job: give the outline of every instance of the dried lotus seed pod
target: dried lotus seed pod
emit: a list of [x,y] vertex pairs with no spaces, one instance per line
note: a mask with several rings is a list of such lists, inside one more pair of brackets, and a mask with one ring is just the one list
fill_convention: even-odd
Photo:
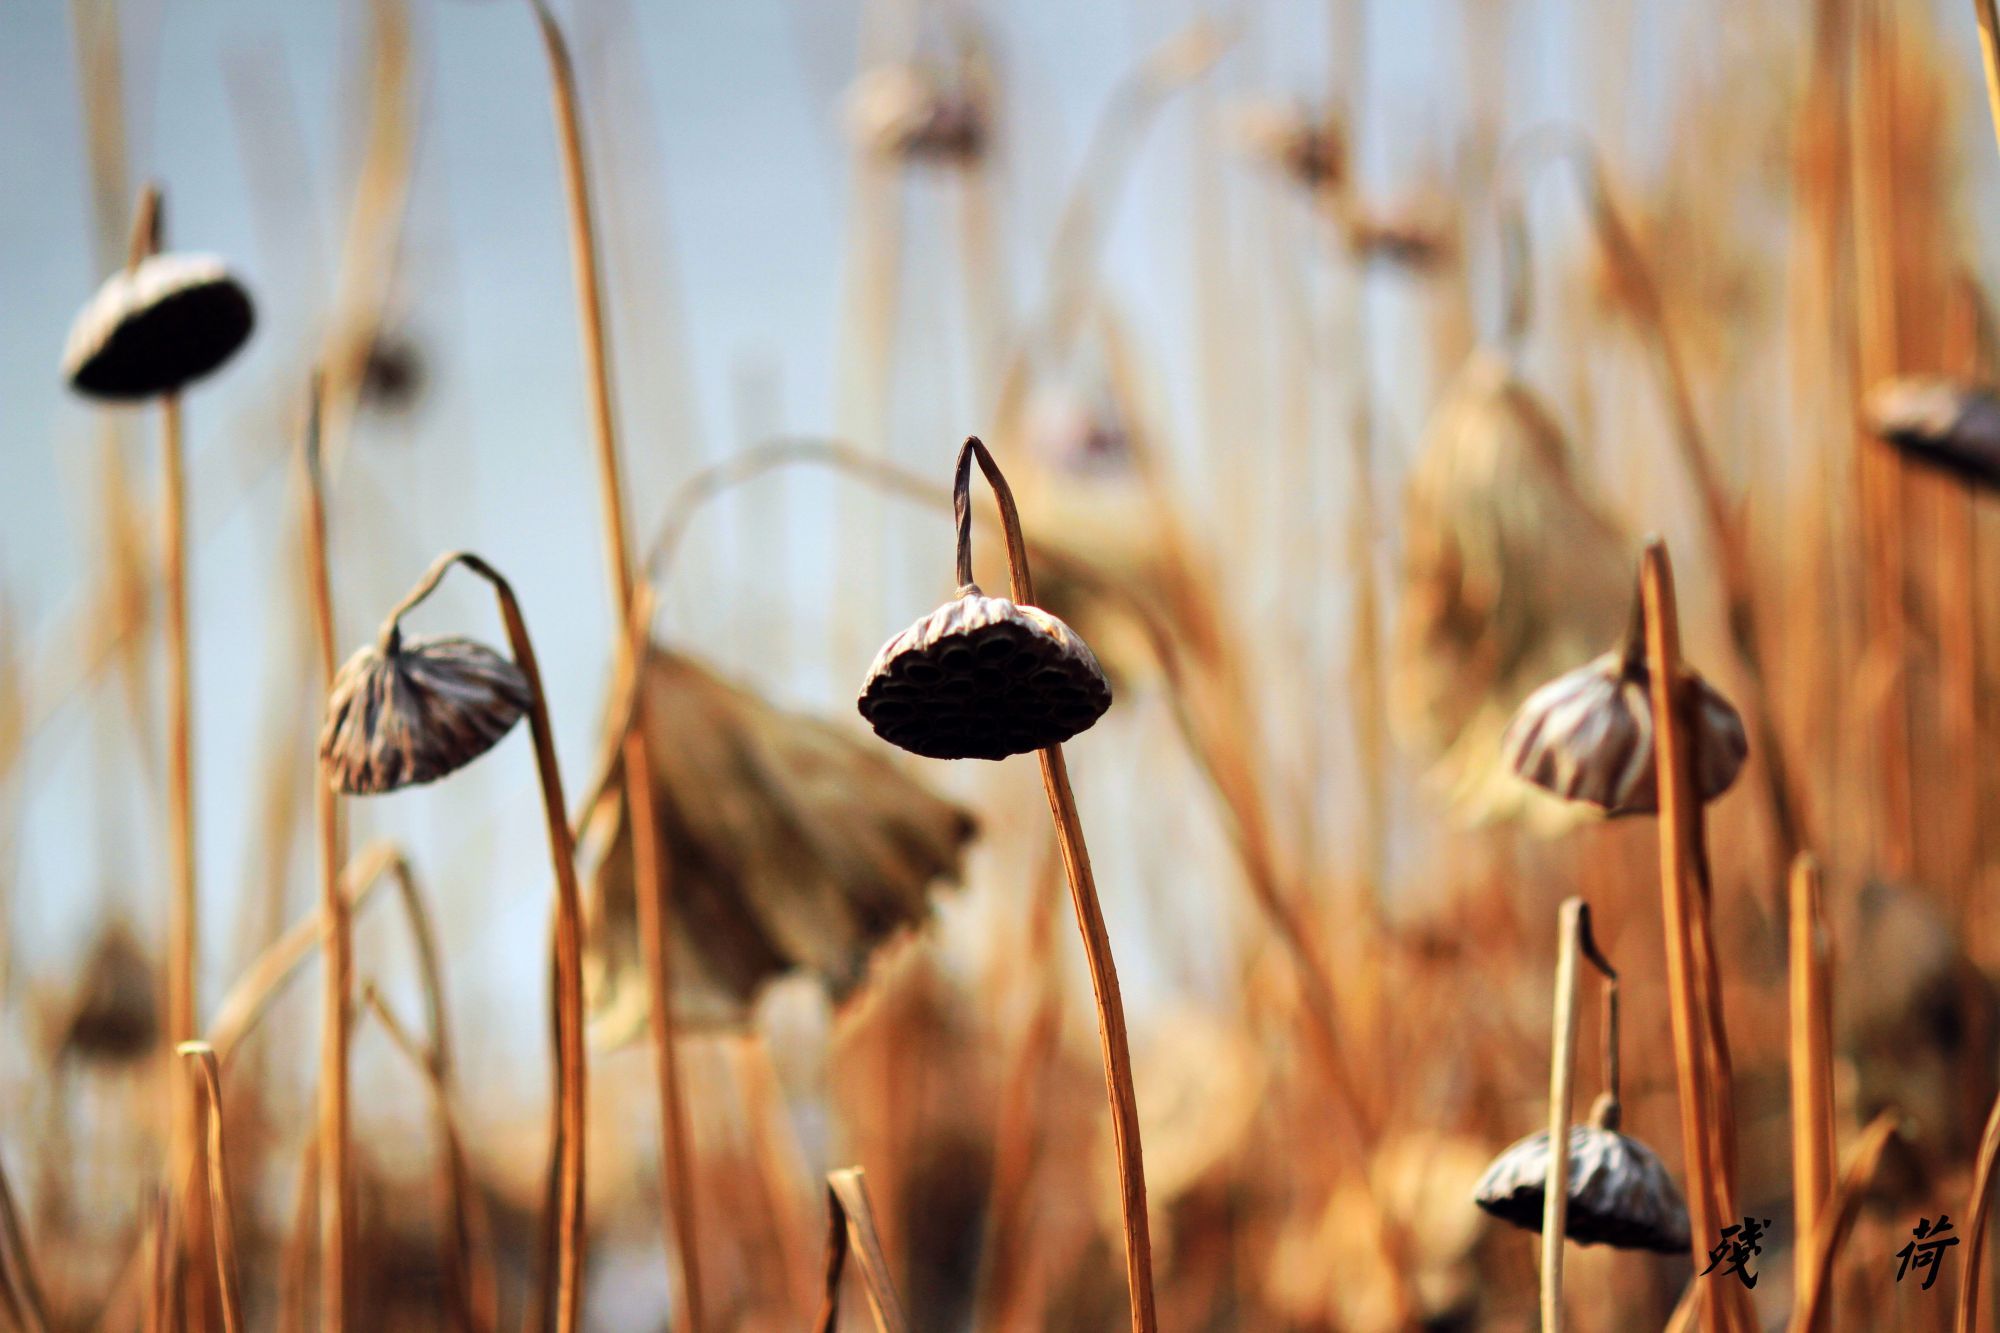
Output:
[[[1648,670],[1643,658],[1615,649],[1539,688],[1521,705],[1502,737],[1501,752],[1504,763],[1519,776],[1565,799],[1593,804],[1614,815],[1657,811],[1657,784]],[[1749,741],[1737,710],[1699,675],[1690,671],[1692,729],[1690,741],[1695,785],[1702,802],[1714,801],[1732,785],[1747,758]]]
[[108,278],[79,314],[70,331],[62,360],[62,374],[74,389],[93,398],[135,400],[173,393],[217,370],[246,342],[254,326],[254,309],[247,291],[218,258],[202,255],[166,254],[150,256]]
[[513,727],[531,703],[529,686],[518,665],[481,644],[459,637],[405,639],[393,627],[382,641],[360,649],[339,670],[329,691],[328,714],[318,745],[322,768],[335,789],[348,794],[380,794],[444,777],[485,753]]
[[[1685,1202],[1659,1157],[1642,1142],[1599,1124],[1582,1124],[1570,1127],[1569,1198],[1565,1235],[1576,1242],[1676,1254],[1688,1253],[1692,1237]],[[1495,1159],[1475,1187],[1474,1200],[1482,1210],[1530,1231],[1541,1231],[1549,1166],[1549,1131],[1543,1130],[1514,1143]]]
[[1109,707],[1112,690],[1089,647],[1062,621],[1039,608],[984,594],[976,584],[966,583],[955,598],[887,642],[870,667],[858,700],[859,711],[886,741],[926,757],[999,759],[1059,744],[1093,725]]

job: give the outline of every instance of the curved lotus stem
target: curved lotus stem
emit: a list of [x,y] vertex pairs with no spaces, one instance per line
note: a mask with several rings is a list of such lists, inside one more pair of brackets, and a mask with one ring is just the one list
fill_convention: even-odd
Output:
[[[1136,1333],[1152,1333],[1156,1328],[1150,1239],[1140,1133],[1123,1006],[1116,969],[1061,744],[1038,751],[1047,796],[1087,958],[1096,1001],[1119,1177],[1132,1326]],[[990,486],[1000,513],[1008,552],[1011,596],[1018,604],[1033,605],[1032,578],[1017,508],[1011,489],[988,450],[976,436],[965,439],[955,469],[954,506],[958,532],[957,559],[962,581],[970,582],[969,485],[971,464],[976,461]]]
[[[220,1291],[225,1333],[241,1333],[243,1323],[241,1315],[233,1221],[228,1198],[228,1183],[223,1138],[223,1123],[219,1066],[214,1050],[202,1041],[188,1041],[177,1044],[177,1053],[193,1062],[205,1093],[207,1134],[206,1150],[210,1229]],[[196,1184],[191,1180],[187,1184],[192,1191]]]
[[496,593],[514,659],[528,686],[530,722],[556,888],[555,991],[555,1044],[559,1088],[554,1130],[559,1156],[556,1198],[558,1259],[555,1293],[558,1331],[572,1333],[580,1327],[584,1215],[586,1074],[582,982],[582,907],[575,869],[575,857],[544,690],[529,633],[511,585],[499,571],[471,551],[453,551],[439,557],[383,622],[381,642],[393,643],[402,617],[429,596],[455,564],[484,579]]

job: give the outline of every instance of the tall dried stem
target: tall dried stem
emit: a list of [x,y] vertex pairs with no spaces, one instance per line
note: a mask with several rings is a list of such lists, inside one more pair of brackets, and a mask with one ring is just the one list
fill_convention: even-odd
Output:
[[[243,1322],[240,1307],[238,1268],[232,1215],[229,1203],[219,1065],[213,1049],[199,1040],[179,1043],[176,1051],[190,1061],[205,1093],[206,1144],[208,1208],[225,1333],[241,1333]],[[188,1184],[191,1191],[199,1187],[190,1179]]]
[[1559,946],[1555,993],[1549,1108],[1549,1164],[1544,1192],[1541,1265],[1541,1320],[1544,1333],[1561,1333],[1565,1325],[1562,1302],[1562,1281],[1569,1194],[1569,1139],[1579,1017],[1578,978],[1582,935],[1588,928],[1588,908],[1583,899],[1573,896],[1562,903],[1559,914]]
[[[1119,1178],[1132,1325],[1136,1333],[1154,1333],[1156,1322],[1142,1149],[1123,1005],[1114,961],[1062,748],[1058,743],[1039,752],[1043,780],[1091,976],[1098,1013]],[[969,471],[975,460],[992,490],[1001,515],[1008,557],[1011,595],[1018,604],[1034,604],[1032,578],[1019,516],[1010,487],[985,446],[975,437],[968,437],[958,457],[953,498],[958,518],[959,566],[962,572],[970,567]]]
[[[1663,541],[1649,541],[1642,560],[1641,581],[1655,737],[1661,879],[1671,1022],[1691,1213],[1697,1238],[1716,1235],[1734,1209],[1726,1144],[1734,1138],[1726,1069],[1717,1068],[1719,1015],[1711,1011],[1716,989],[1708,919],[1707,876],[1700,804],[1694,790],[1684,714],[1686,675],[1682,661],[1671,565]],[[1722,1329],[1732,1303],[1726,1297],[1702,1302],[1702,1326],[1709,1333]]]
[[1796,1289],[1806,1290],[1815,1262],[1813,1243],[1832,1179],[1835,1151],[1833,1116],[1830,1023],[1831,968],[1821,906],[1821,875],[1811,855],[1802,853],[1794,860],[1790,881],[1790,1043],[1794,1197]]
[[[349,1122],[349,1054],[353,962],[351,927],[340,879],[344,861],[338,796],[331,783],[322,778],[315,783],[315,816],[320,872],[321,923],[324,940],[319,1126],[321,1144],[320,1203],[321,1267],[319,1308],[321,1329],[333,1333],[345,1328],[348,1258],[353,1242],[350,1213]],[[303,460],[305,479],[304,540],[308,588],[323,689],[331,685],[337,664],[321,458],[322,390],[320,377],[315,373],[310,390]]]
[[909,1333],[910,1326],[895,1289],[861,1168],[849,1167],[827,1173],[829,1228],[825,1268],[826,1290],[821,1313],[816,1323],[817,1333],[836,1333],[839,1297],[839,1284],[846,1258],[851,1252],[860,1271],[878,1333]]
[[[655,1050],[661,1134],[662,1197],[669,1212],[662,1233],[677,1245],[678,1269],[690,1331],[702,1333],[706,1323],[701,1283],[691,1156],[675,1039],[666,868],[655,815],[655,797],[646,749],[646,692],[637,686],[621,747],[627,814],[631,826],[639,930],[650,989],[649,1024]],[[634,581],[625,516],[601,281],[573,65],[561,30],[541,0],[530,0],[549,64],[567,204],[570,243],[589,392],[588,398],[604,525],[604,542],[618,622],[615,652],[627,659],[619,664],[636,683],[640,671],[626,632],[634,616]]]
[[554,966],[555,1049],[558,1068],[558,1098],[552,1138],[557,1147],[557,1263],[555,1308],[557,1333],[575,1333],[581,1326],[582,1274],[584,1227],[586,1072],[582,975],[582,908],[575,868],[575,847],[567,817],[551,722],[534,648],[512,586],[499,571],[474,553],[458,550],[441,556],[387,618],[390,626],[430,594],[452,566],[459,565],[485,580],[496,594],[513,657],[529,689],[528,711],[556,890]]

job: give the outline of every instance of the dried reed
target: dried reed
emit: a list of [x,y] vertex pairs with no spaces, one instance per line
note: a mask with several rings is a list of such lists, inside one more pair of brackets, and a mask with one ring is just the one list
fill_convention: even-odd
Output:
[[[1059,742],[1039,751],[1041,769],[1096,998],[1120,1184],[1132,1326],[1136,1333],[1153,1333],[1156,1328],[1149,1221],[1147,1216],[1142,1148],[1123,1007],[1116,970],[1062,748]],[[1027,551],[1012,491],[990,453],[977,437],[968,437],[959,454],[954,487],[955,507],[963,514],[971,464],[976,461],[994,495],[1004,529],[1012,598],[1017,605],[1033,606],[1034,593]],[[970,519],[959,524],[959,568],[970,569]]]
[[[635,887],[642,947],[651,991],[649,1013],[658,1080],[664,1237],[674,1245],[689,1331],[702,1333],[706,1327],[690,1149],[675,1037],[665,861],[660,847],[647,745],[645,690],[636,688],[622,746],[625,791],[632,832]],[[603,518],[603,539],[615,600],[614,653],[631,679],[638,678],[630,633],[635,604],[631,549],[626,528],[601,280],[573,65],[562,32],[542,0],[530,0],[548,60],[568,213],[568,227],[589,393],[588,399]]]
[[1811,855],[1802,852],[1793,861],[1790,880],[1790,1025],[1791,1105],[1795,1232],[1795,1290],[1807,1291],[1817,1260],[1813,1248],[1832,1179],[1835,1157],[1831,1044],[1831,963],[1822,915],[1820,870]]
[[824,1295],[821,1310],[815,1322],[815,1333],[837,1333],[841,1278],[847,1256],[851,1250],[861,1274],[878,1333],[907,1333],[910,1327],[893,1283],[890,1267],[883,1250],[863,1170],[857,1166],[830,1171],[827,1176],[829,1221],[824,1269]]
[[1541,1314],[1543,1333],[1561,1333],[1565,1326],[1562,1299],[1562,1278],[1569,1202],[1570,1122],[1579,1016],[1578,975],[1582,941],[1589,928],[1589,908],[1582,898],[1570,897],[1560,907],[1549,1106],[1548,1170],[1544,1196],[1541,1269]]
[[[1830,1194],[1817,1224],[1812,1243],[1815,1260],[1810,1283],[1800,1289],[1788,1333],[1822,1333],[1830,1327],[1832,1290],[1836,1256],[1852,1227],[1890,1139],[1900,1132],[1900,1116],[1893,1109],[1881,1113],[1866,1127],[1849,1152],[1839,1181]],[[1968,1273],[1976,1266],[1970,1253],[1963,1273]]]
[[[209,1223],[221,1300],[225,1333],[241,1333],[243,1326],[240,1304],[237,1255],[226,1164],[219,1063],[212,1048],[202,1041],[188,1041],[177,1044],[176,1052],[190,1061],[205,1096],[207,1187],[209,1198]],[[186,1182],[190,1191],[199,1187],[191,1179]]]
[[441,555],[385,619],[379,642],[393,646],[400,637],[400,619],[430,595],[453,566],[462,566],[488,583],[496,595],[515,663],[527,687],[529,719],[556,888],[553,1005],[553,1033],[558,1076],[553,1138],[556,1160],[554,1205],[557,1264],[554,1297],[557,1333],[575,1333],[581,1324],[584,1224],[586,1069],[582,987],[582,910],[575,869],[574,843],[567,818],[551,723],[533,646],[513,587],[497,569],[472,552],[456,551]]
[[[329,781],[315,783],[315,817],[320,873],[320,906],[325,955],[323,974],[319,1126],[321,1164],[320,1234],[321,1238],[320,1327],[330,1333],[345,1329],[350,1255],[354,1242],[350,1211],[349,1120],[349,1045],[353,978],[352,933],[339,877],[345,860],[337,791]],[[322,688],[330,688],[336,672],[336,636],[329,569],[325,497],[320,455],[323,402],[322,377],[315,373],[309,390],[303,460],[305,565]]]
[[1977,1300],[1985,1242],[1993,1202],[1992,1187],[1996,1166],[2000,1161],[2000,1098],[1996,1098],[1983,1130],[1972,1179],[1969,1224],[1966,1231],[1967,1250],[1961,1270],[1955,1310],[1955,1333],[1975,1333],[1977,1321]]
[[[1710,935],[1708,874],[1702,836],[1702,808],[1694,793],[1685,720],[1685,680],[1670,560],[1664,543],[1655,538],[1645,549],[1640,571],[1654,719],[1661,877],[1670,1007],[1691,1216],[1696,1237],[1717,1235],[1723,1219],[1733,1215],[1733,1162],[1734,1121]],[[1703,1327],[1711,1333],[1724,1327],[1725,1301],[1702,1302]]]
[[45,1333],[50,1326],[47,1305],[24,1227],[4,1167],[0,1167],[0,1305],[26,1333]]

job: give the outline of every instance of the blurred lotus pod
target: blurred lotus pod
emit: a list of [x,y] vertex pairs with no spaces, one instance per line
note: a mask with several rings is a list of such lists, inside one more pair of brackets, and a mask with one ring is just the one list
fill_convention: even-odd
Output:
[[245,343],[255,323],[249,293],[216,257],[162,253],[110,276],[78,315],[70,331],[61,364],[63,376],[77,392],[101,399],[137,400],[175,392],[218,369]]
[[984,595],[976,585],[966,585],[956,597],[887,642],[872,663],[859,696],[858,709],[883,739],[911,752],[933,758],[997,760],[1059,744],[1093,725],[1111,705],[1111,689],[1093,653],[1067,625],[1042,609]]
[[418,404],[424,391],[427,376],[426,359],[421,344],[410,335],[382,330],[371,340],[362,367],[359,390],[360,404],[375,411],[392,414],[408,411]]
[[1456,255],[1456,239],[1449,225],[1443,220],[1422,215],[1374,215],[1357,212],[1347,218],[1345,228],[1348,247],[1357,258],[1418,272],[1435,269],[1449,262]]
[[1257,104],[1240,108],[1235,115],[1237,135],[1246,149],[1276,165],[1301,186],[1313,192],[1336,192],[1346,184],[1348,163],[1347,141],[1343,125],[1332,117],[1315,117],[1299,106]]
[[867,71],[858,78],[847,95],[847,122],[858,145],[879,157],[967,165],[980,160],[990,139],[987,100],[969,79],[956,88],[932,73],[901,65],[885,65]]
[[2000,400],[1989,390],[1938,375],[1893,378],[1877,385],[1868,395],[1863,409],[1870,429],[1915,461],[1945,470],[1981,486],[2000,486]]
[[151,1053],[161,1035],[157,1007],[157,984],[152,964],[129,927],[119,920],[101,929],[85,962],[78,988],[57,1029],[54,1043],[58,1057],[104,1064],[124,1064]]
[[1477,1213],[1463,1203],[1488,1160],[1483,1145],[1464,1135],[1415,1129],[1389,1134],[1372,1158],[1365,1178],[1347,1177],[1335,1185],[1322,1209],[1302,1211],[1280,1231],[1269,1260],[1264,1292],[1287,1327],[1335,1327],[1355,1333],[1396,1333],[1412,1326],[1410,1317],[1397,1318],[1397,1279],[1387,1266],[1369,1216],[1378,1206],[1401,1227],[1412,1248],[1410,1281],[1419,1305],[1415,1319],[1424,1328],[1480,1327],[1475,1317],[1483,1283],[1476,1259],[1482,1231]]
[[1918,1198],[1935,1188],[1941,1175],[1977,1150],[1979,1128],[2000,1087],[2000,999],[1933,892],[1871,880],[1840,909],[1838,955],[1840,972],[1867,982],[1834,988],[1838,1049],[1850,1074],[1855,1114],[1865,1120],[1892,1106],[1904,1113],[1909,1129],[1892,1140],[1876,1178],[1877,1193],[1900,1199]]
[[[648,741],[663,856],[668,857],[676,1020],[706,1026],[741,1024],[763,985],[792,970],[810,973],[840,1000],[861,985],[873,951],[897,932],[926,919],[933,885],[958,879],[975,822],[967,811],[932,794],[876,748],[821,720],[791,714],[720,678],[689,657],[654,646],[644,661]],[[631,843],[621,783],[606,779],[586,829],[582,851],[590,876],[585,978],[598,1041],[615,1046],[643,1032],[648,1004],[636,919]]]
[[[1615,649],[1537,689],[1521,706],[1501,739],[1502,759],[1515,774],[1566,800],[1586,802],[1614,815],[1650,813],[1657,811],[1657,785],[1649,672],[1642,659]],[[1748,755],[1748,739],[1739,712],[1700,675],[1689,672],[1693,780],[1702,802],[1714,801],[1733,784]]]
[[459,637],[405,639],[392,629],[385,643],[363,647],[340,668],[329,691],[327,717],[319,741],[320,762],[327,780],[340,792],[357,795],[381,794],[444,777],[484,754],[512,728],[531,704],[528,683],[515,663],[481,644]]
[[1494,355],[1481,352],[1462,370],[1431,418],[1409,485],[1399,611],[1392,644],[1391,717],[1404,741],[1436,760],[1429,779],[1468,823],[1521,816],[1554,828],[1574,823],[1578,811],[1517,782],[1498,762],[1500,738],[1516,706],[1530,691],[1612,639],[1622,623],[1630,591],[1629,542],[1592,497],[1548,408]]
[[[1658,1155],[1641,1142],[1598,1124],[1579,1124],[1570,1127],[1569,1200],[1565,1235],[1580,1244],[1604,1244],[1623,1249],[1645,1249],[1668,1254],[1687,1254],[1692,1243],[1686,1204]],[[1482,1210],[1528,1230],[1541,1231],[1549,1162],[1549,1136],[1546,1129],[1521,1140],[1499,1154],[1474,1188],[1474,1200]]]

